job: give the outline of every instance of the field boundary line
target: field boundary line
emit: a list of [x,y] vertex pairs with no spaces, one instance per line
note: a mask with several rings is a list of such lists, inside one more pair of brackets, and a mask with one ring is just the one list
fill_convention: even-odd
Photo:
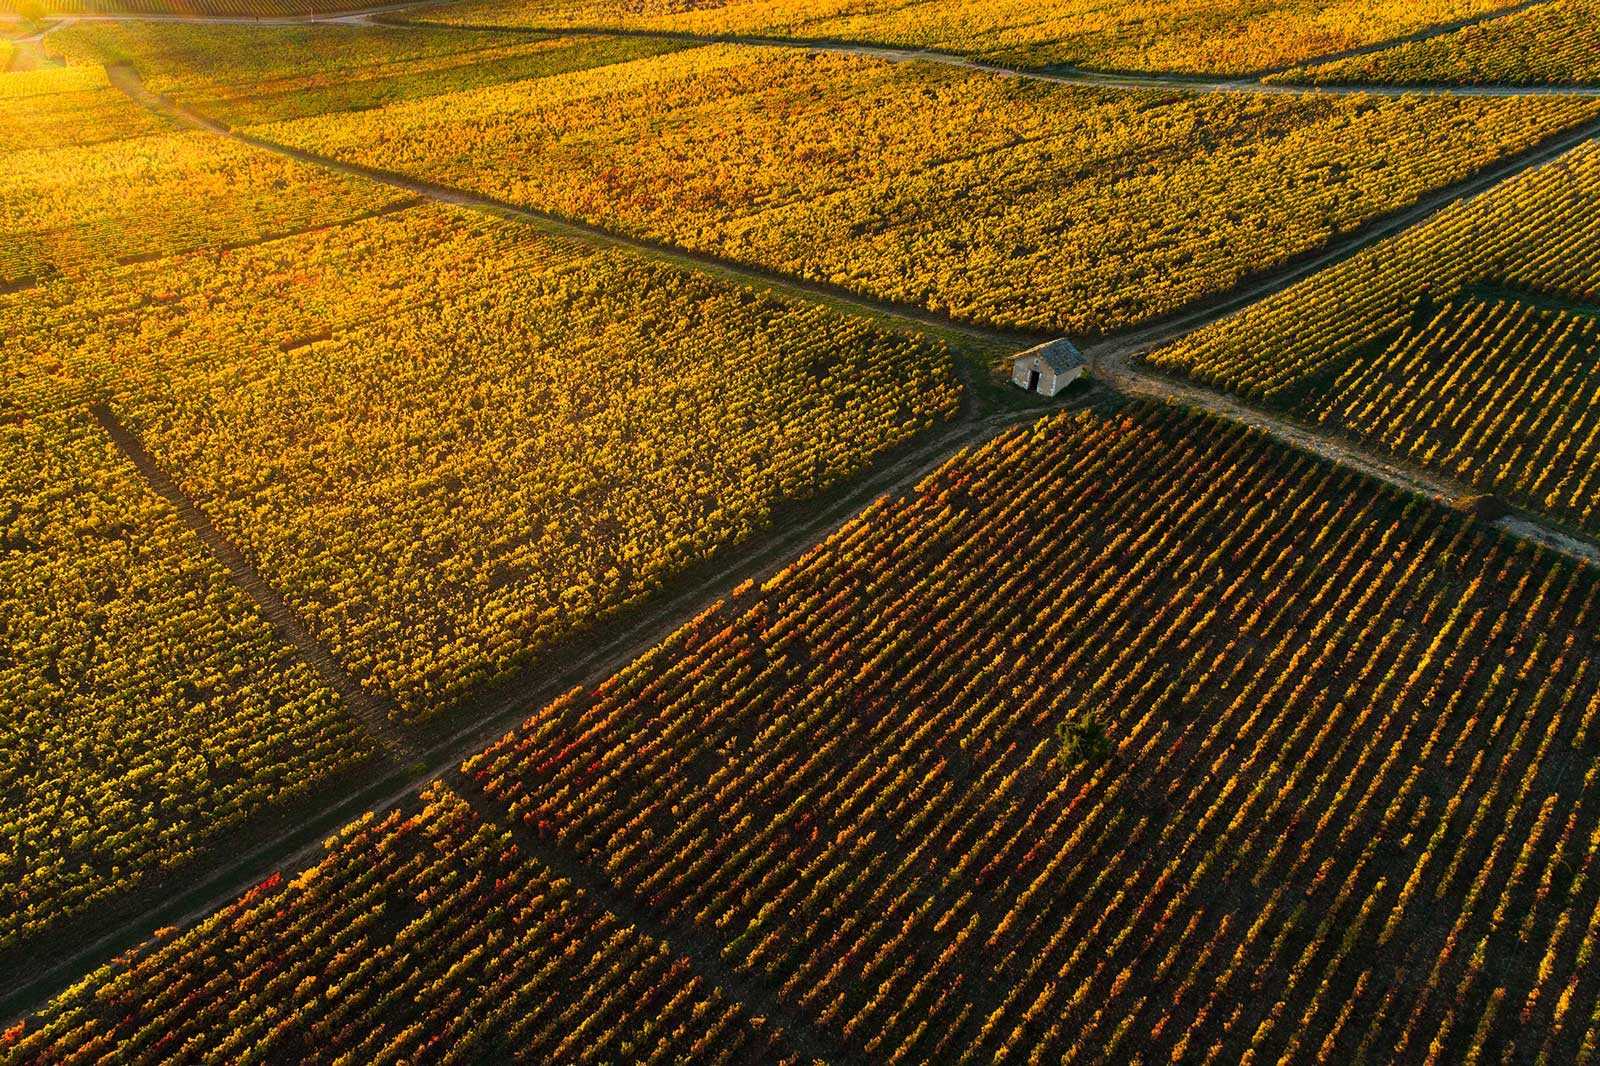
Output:
[[[1183,394],[1184,402],[1230,419],[1248,421],[1284,444],[1304,450],[1316,440],[1319,454],[1407,491],[1445,500],[1458,496],[1447,479],[1400,465],[1359,441],[1335,439],[1298,425],[1291,417],[1246,403],[1242,398],[1194,383],[1181,383],[1131,365],[1133,355],[1164,346],[1284,290],[1434,216],[1457,203],[1469,201],[1600,136],[1600,116],[1560,131],[1462,180],[1421,197],[1409,207],[1379,216],[1307,253],[1209,300],[1083,347],[1092,367],[1111,388],[1146,397]],[[193,127],[314,166],[373,180],[445,203],[536,226],[567,237],[637,251],[691,269],[716,270],[802,298],[814,297],[855,306],[871,314],[898,319],[916,329],[932,327],[1021,348],[1052,335],[956,321],[947,315],[884,300],[709,254],[615,232],[602,226],[282,144],[242,132],[149,91],[131,64],[111,64],[106,67],[111,83],[144,106]],[[1600,561],[1600,547],[1532,513],[1518,511],[1496,523],[1503,532],[1583,561]]]
[[378,743],[390,759],[403,765],[418,760],[422,750],[389,718],[389,703],[366,691],[307,627],[293,609],[234,544],[217,527],[185,490],[170,476],[134,433],[103,402],[90,406],[91,413],[123,455],[131,461],[146,484],[176,510],[180,518],[228,572],[234,583],[255,603],[280,638],[294,647],[302,658],[340,698],[360,726]]
[[[572,689],[595,686],[734,593],[742,583],[766,581],[828,539],[879,499],[901,497],[966,449],[980,445],[1026,418],[1011,417],[985,421],[954,421],[910,441],[840,485],[836,495],[743,544],[729,546],[726,557],[708,560],[708,568],[687,587],[648,604],[607,640],[595,642],[586,654],[554,664],[540,663],[463,715],[452,733],[429,746],[420,763],[397,766],[365,787],[330,795],[325,807],[250,845],[248,851],[196,875],[200,882],[187,889],[149,893],[150,902],[134,913],[126,913],[48,966],[33,965],[9,974],[11,985],[0,988],[0,1017],[7,1026],[25,1018],[89,972],[144,942],[159,927],[187,927],[273,874],[298,872],[321,859],[325,839],[366,811],[386,811],[410,799],[424,784],[457,771],[461,763],[517,728],[543,704]],[[1052,413],[1093,402],[1089,396],[1049,409]]]
[[[809,296],[852,305],[870,313],[899,319],[917,329],[930,327],[957,332],[976,339],[1024,347],[1059,335],[1053,331],[1006,327],[961,321],[945,313],[882,299],[837,286],[657,240],[632,236],[592,223],[384,169],[346,161],[245,133],[149,90],[132,64],[115,63],[105,66],[110,82],[143,106],[183,124],[310,165],[383,183],[436,201],[534,225],[566,237],[633,250],[691,268],[709,268],[803,297]],[[1435,189],[1412,204],[1330,237],[1321,248],[1311,249],[1202,302],[1096,340],[1093,345],[1162,345],[1221,319],[1320,270],[1344,260],[1462,200],[1469,199],[1600,136],[1600,116],[1559,131],[1455,183]]]
[[1023,348],[1058,336],[1047,330],[1012,329],[960,321],[947,314],[883,300],[839,286],[808,279],[647,238],[628,235],[594,224],[376,167],[349,162],[248,134],[147,89],[137,71],[128,63],[106,64],[111,83],[142,105],[185,126],[219,135],[253,148],[327,170],[384,184],[434,201],[537,227],[555,236],[639,253],[686,268],[735,275],[747,284],[769,287],[793,298],[828,301],[854,307],[861,313],[894,319],[918,331],[934,329],[960,334],[979,341]]
[[403,27],[537,35],[543,37],[609,36],[857,53],[892,61],[925,61],[1014,77],[1096,87],[1169,90],[1238,94],[1361,95],[1397,96],[1412,95],[1483,97],[1542,95],[1600,96],[1600,86],[1587,84],[1562,86],[1445,84],[1402,86],[1383,83],[1298,84],[1266,81],[1294,70],[1328,64],[1443,36],[1553,2],[1549,0],[1526,0],[1506,8],[1423,28],[1408,34],[1274,68],[1233,76],[1177,72],[1151,72],[1110,68],[1087,68],[1066,64],[1043,67],[1014,67],[976,55],[868,40],[821,37],[791,37],[762,34],[706,34],[677,30],[598,26],[521,26],[438,22],[394,16],[405,12],[449,6],[458,0],[401,0],[397,2],[314,14],[257,17],[123,12],[83,13],[46,17],[51,25],[28,40],[39,40],[54,30],[82,22],[163,23],[281,27],[336,24]]
[[[343,9],[336,7],[322,13],[295,15],[261,16],[123,12],[83,12],[42,16],[40,22],[49,24],[29,39],[38,40],[60,28],[80,23],[153,23],[276,27],[357,22],[390,13],[422,7],[437,8],[457,0],[396,0],[396,2]],[[16,24],[26,21],[19,16],[0,17],[0,22]]]
[[1406,45],[1437,39],[1480,25],[1511,17],[1533,8],[1550,5],[1555,0],[1522,0],[1517,3],[1495,10],[1439,24],[1406,34],[1361,46],[1311,58],[1292,64],[1259,72],[1255,76],[1260,79],[1275,77],[1297,70],[1330,64],[1383,52]]
[[524,853],[576,887],[594,903],[636,930],[689,961],[698,976],[748,1011],[776,1023],[785,1042],[810,1060],[853,1064],[862,1060],[828,1032],[788,1008],[764,982],[737,970],[724,959],[716,939],[691,923],[672,923],[655,916],[632,893],[613,884],[604,874],[559,846],[544,841],[511,811],[505,808],[465,774],[457,770],[443,781],[470,807],[486,829],[503,831]]
[[1009,66],[998,61],[960,53],[874,41],[823,37],[790,37],[733,33],[704,33],[597,26],[547,27],[445,22],[379,15],[365,19],[371,25],[557,38],[590,36],[678,41],[705,45],[722,44],[767,48],[850,54],[892,62],[923,62],[997,76],[1090,88],[1159,91],[1233,95],[1505,98],[1535,96],[1600,97],[1600,85],[1553,86],[1504,84],[1407,86],[1382,83],[1297,84],[1261,80],[1300,66],[1235,77],[1170,73],[1098,70],[1066,65],[1035,68]]
[[[1266,410],[1201,386],[1113,360],[1104,360],[1096,365],[1096,374],[1122,394],[1163,402],[1176,402],[1257,430],[1282,445],[1312,454],[1371,479],[1412,494],[1424,496],[1444,506],[1453,508],[1459,501],[1483,494],[1479,490],[1446,476],[1391,458],[1355,440],[1313,425],[1290,415]],[[1512,512],[1488,523],[1509,537],[1534,543],[1574,561],[1600,566],[1600,546],[1571,535],[1513,505],[1506,505]]]

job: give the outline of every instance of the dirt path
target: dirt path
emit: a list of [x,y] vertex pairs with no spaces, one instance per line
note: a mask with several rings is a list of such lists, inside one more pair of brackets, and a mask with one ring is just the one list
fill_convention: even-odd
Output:
[[89,410],[151,488],[177,510],[180,517],[228,571],[233,581],[253,600],[281,638],[296,648],[300,655],[339,696],[361,726],[395,764],[408,765],[421,758],[422,751],[389,714],[393,706],[367,692],[306,627],[281,595],[264,579],[240,550],[216,528],[207,515],[156,461],[137,436],[123,424],[105,404],[97,404]]
[[704,929],[668,923],[660,919],[628,893],[617,889],[608,877],[543,840],[458,772],[444,780],[473,810],[484,824],[507,831],[519,849],[574,885],[598,904],[644,935],[663,944],[691,963],[696,973],[727,998],[741,1005],[749,1016],[765,1018],[769,1025],[775,1023],[785,1041],[809,1063],[850,1064],[862,1061],[830,1033],[787,1008],[767,981],[744,974],[723,961],[720,945]]
[[[1432,193],[1411,206],[1332,240],[1327,247],[1190,311],[1180,313],[1096,345],[1087,352],[1098,376],[1112,387],[1140,396],[1179,396],[1189,405],[1250,424],[1286,443],[1306,449],[1406,490],[1442,499],[1457,499],[1466,493],[1458,484],[1393,462],[1358,443],[1305,427],[1287,418],[1245,405],[1235,398],[1198,385],[1173,382],[1133,367],[1132,355],[1164,345],[1288,287],[1430,217],[1450,205],[1475,198],[1516,175],[1553,160],[1600,135],[1600,119],[1569,130],[1454,185]],[[601,227],[504,202],[464,190],[429,183],[393,172],[352,164],[244,134],[148,91],[131,65],[111,65],[106,68],[112,83],[142,104],[189,125],[313,165],[378,181],[439,201],[541,226],[551,232],[638,251],[694,269],[707,267],[803,297],[818,297],[917,326],[933,326],[1023,348],[1037,336],[952,322],[947,316],[881,301],[703,253],[689,252],[666,244],[621,236]],[[1572,558],[1600,562],[1600,549],[1532,515],[1520,514],[1497,523],[1507,534],[1535,541]]]
[[[924,478],[966,448],[979,446],[1019,420],[1015,418],[981,422],[968,418],[941,427],[891,453],[828,496],[802,508],[794,518],[712,560],[673,591],[628,616],[611,638],[590,641],[587,651],[536,670],[463,712],[462,724],[415,760],[359,791],[326,796],[323,806],[305,819],[235,850],[222,865],[184,886],[159,886],[145,892],[46,966],[34,960],[11,966],[0,976],[0,1018],[10,1025],[104,962],[140,944],[158,927],[192,925],[275,872],[296,873],[320,860],[326,837],[367,811],[385,811],[409,799],[428,781],[450,777],[464,759],[488,747],[546,702],[576,687],[593,687],[662,642],[689,621],[726,598],[744,581],[764,581],[828,538],[878,498],[908,494]],[[154,481],[162,475],[157,467],[144,475]]]
[[[1351,439],[1251,405],[1198,385],[1162,376],[1132,365],[1126,352],[1097,359],[1094,374],[1121,393],[1162,401],[1176,401],[1255,428],[1283,444],[1316,455],[1390,485],[1451,506],[1482,491],[1467,484],[1379,454]],[[1572,536],[1533,515],[1519,511],[1495,520],[1492,524],[1510,537],[1531,541],[1574,561],[1600,565],[1600,546]]]
[[821,37],[790,37],[755,34],[707,34],[597,26],[536,27],[448,23],[389,17],[400,13],[442,6],[450,0],[404,0],[400,2],[318,14],[256,18],[234,16],[113,13],[62,16],[38,36],[77,22],[162,22],[225,25],[288,26],[314,24],[372,25],[531,35],[542,37],[585,35],[679,40],[702,43],[724,43],[853,54],[893,62],[925,62],[985,73],[1069,85],[1106,88],[1170,90],[1204,93],[1275,95],[1486,97],[1492,98],[1549,95],[1600,97],[1600,86],[1541,86],[1461,85],[1401,86],[1380,84],[1292,85],[1261,80],[1299,67],[1322,64],[1445,35],[1473,25],[1501,18],[1553,0],[1530,0],[1498,11],[1430,27],[1421,31],[1253,75],[1236,78],[1120,71],[1100,71],[1067,66],[1047,69],[1016,68],[957,53],[869,41]]
[[1399,86],[1376,83],[1345,83],[1330,85],[1302,85],[1265,82],[1254,76],[1235,78],[1132,72],[1109,72],[1070,67],[1043,69],[1013,67],[957,53],[876,42],[831,38],[783,37],[754,34],[699,34],[679,31],[626,29],[602,26],[563,27],[559,30],[518,26],[432,22],[422,19],[375,17],[371,24],[489,33],[539,36],[598,36],[674,40],[706,44],[732,44],[856,55],[891,62],[924,62],[993,75],[1081,87],[1174,91],[1207,94],[1253,95],[1501,98],[1550,95],[1573,97],[1600,97],[1600,86],[1554,87],[1550,86],[1470,85]]

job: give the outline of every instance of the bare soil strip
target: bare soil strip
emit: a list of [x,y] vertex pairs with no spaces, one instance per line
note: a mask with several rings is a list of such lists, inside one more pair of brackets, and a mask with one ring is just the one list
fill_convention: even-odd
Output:
[[689,960],[696,972],[728,998],[744,1006],[749,1014],[776,1024],[785,1040],[807,1060],[840,1064],[855,1063],[859,1059],[824,1030],[789,1010],[765,982],[744,975],[727,964],[721,956],[721,947],[701,929],[662,921],[628,892],[618,890],[605,875],[546,842],[514,816],[484,795],[475,782],[456,772],[445,780],[485,824],[505,830],[521,850],[576,886],[593,901],[648,937],[664,944],[675,953]]
[[[1124,394],[1191,406],[1255,428],[1283,444],[1306,451],[1390,485],[1452,507],[1479,495],[1481,491],[1461,482],[1382,455],[1350,438],[1313,427],[1301,421],[1253,407],[1226,395],[1129,365],[1126,355],[1101,357],[1093,366],[1096,376]],[[1508,536],[1537,543],[1546,549],[1576,561],[1600,565],[1600,545],[1569,535],[1526,512],[1515,510],[1491,523]]]
[[[1450,502],[1468,495],[1458,483],[1389,459],[1353,439],[1341,438],[1250,406],[1235,398],[1198,385],[1173,381],[1136,365],[1135,355],[1164,345],[1276,293],[1462,201],[1469,200],[1530,169],[1553,160],[1600,135],[1600,119],[1574,127],[1454,185],[1436,191],[1409,207],[1334,238],[1322,251],[1304,256],[1193,310],[1184,311],[1089,347],[1087,353],[1098,377],[1113,388],[1134,395],[1173,399],[1252,425],[1287,445],[1310,451],[1411,492]],[[933,325],[1021,348],[1038,336],[956,322],[928,311],[872,299],[819,283],[807,282],[708,254],[690,252],[662,243],[621,236],[597,226],[388,171],[349,163],[245,134],[148,91],[131,65],[107,66],[110,81],[141,103],[188,125],[309,164],[382,182],[438,201],[540,226],[553,232],[639,251],[694,269],[707,267],[802,296],[814,296],[859,307],[874,315],[897,319],[915,326]],[[1600,563],[1599,547],[1529,513],[1518,513],[1497,523],[1506,534],[1534,541],[1574,559]]]
[[1019,68],[963,54],[877,42],[834,38],[785,37],[747,34],[700,34],[683,31],[629,29],[603,26],[576,26],[557,29],[485,24],[446,23],[379,15],[369,19],[371,24],[501,34],[519,34],[539,37],[598,36],[672,40],[706,44],[728,44],[850,54],[892,62],[925,62],[995,75],[1081,87],[1156,90],[1214,94],[1246,95],[1505,98],[1546,95],[1577,97],[1600,96],[1600,86],[1472,85],[1401,86],[1378,83],[1348,83],[1309,85],[1263,82],[1256,76],[1233,78],[1201,75],[1100,71],[1067,66],[1050,68]]
[[139,438],[123,424],[105,404],[95,404],[90,410],[119,449],[130,459],[149,486],[177,510],[182,519],[227,570],[235,583],[251,597],[282,639],[291,644],[339,696],[364,729],[397,764],[411,764],[421,757],[421,751],[390,716],[388,703],[366,691],[302,623],[292,609],[232,542],[218,531],[210,519],[149,453]]

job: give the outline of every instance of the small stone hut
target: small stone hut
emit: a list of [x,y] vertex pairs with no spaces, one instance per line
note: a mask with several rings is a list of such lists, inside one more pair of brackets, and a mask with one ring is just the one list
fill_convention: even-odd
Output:
[[1052,398],[1082,376],[1088,361],[1070,340],[1060,339],[1043,344],[1016,355],[1011,380],[1017,387]]

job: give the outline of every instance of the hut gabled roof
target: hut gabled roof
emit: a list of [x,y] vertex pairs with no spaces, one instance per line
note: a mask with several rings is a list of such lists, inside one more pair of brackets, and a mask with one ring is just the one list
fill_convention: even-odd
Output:
[[1017,356],[1017,361],[1029,360],[1037,358],[1043,361],[1057,375],[1077,367],[1087,366],[1087,360],[1075,345],[1065,338],[1044,343],[1021,353]]

